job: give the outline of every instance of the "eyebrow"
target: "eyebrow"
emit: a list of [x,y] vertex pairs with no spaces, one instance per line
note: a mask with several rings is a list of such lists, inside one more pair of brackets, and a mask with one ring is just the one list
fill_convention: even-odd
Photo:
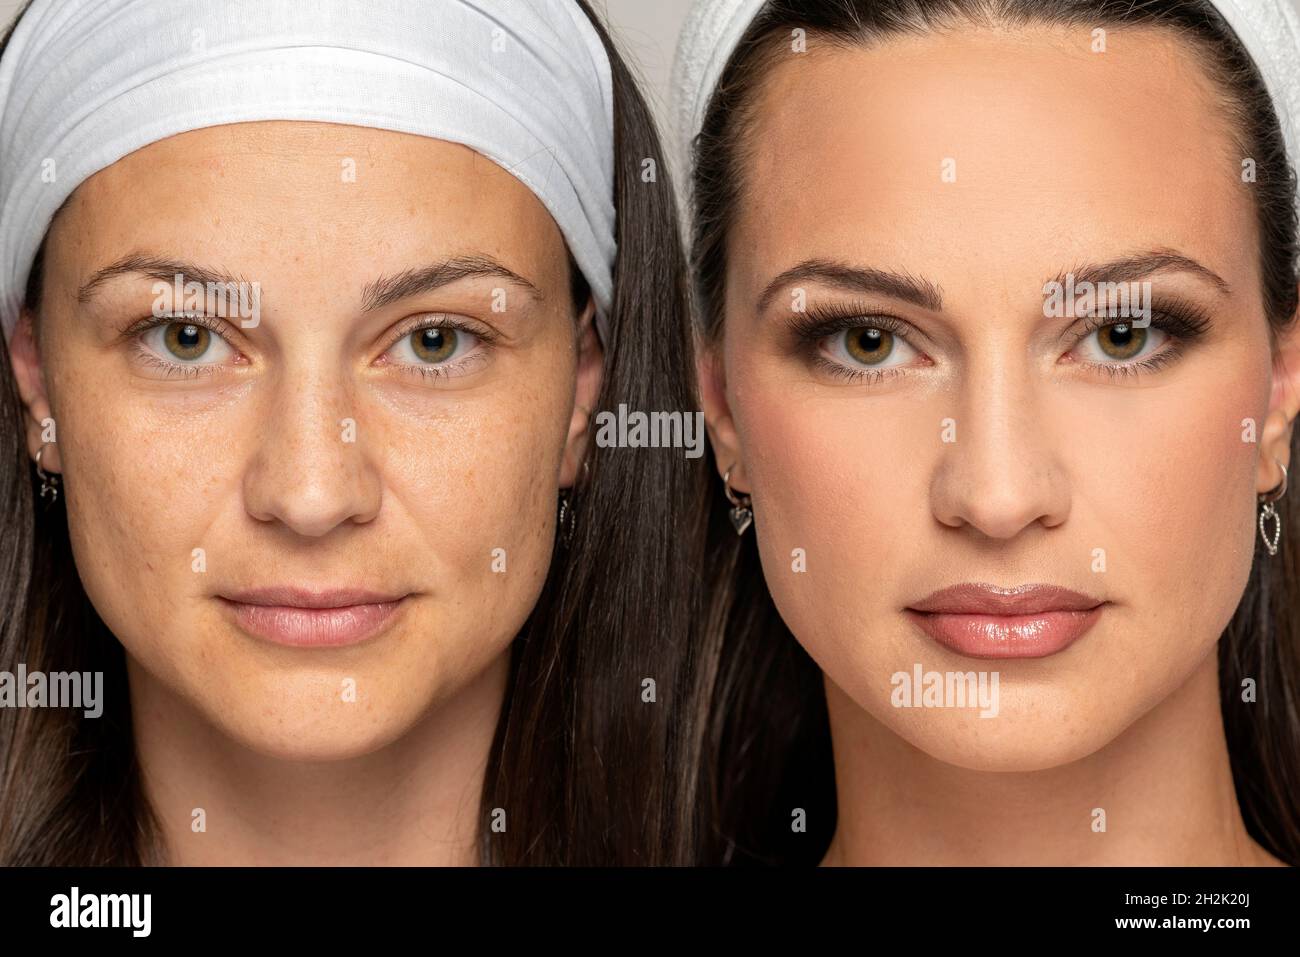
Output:
[[[758,310],[763,312],[783,287],[799,281],[818,281],[846,291],[886,295],[936,312],[942,310],[942,293],[940,287],[930,281],[907,274],[821,259],[809,259],[783,272],[766,286],[758,300]],[[1231,286],[1214,271],[1192,258],[1170,249],[1159,249],[1126,256],[1105,263],[1087,263],[1059,274],[1054,281],[1065,285],[1067,274],[1073,274],[1075,283],[1131,282],[1157,273],[1178,271],[1192,273],[1211,283],[1224,295],[1231,295]]]
[[1124,257],[1103,263],[1085,264],[1058,275],[1054,281],[1064,285],[1068,274],[1073,274],[1075,284],[1086,281],[1096,284],[1108,282],[1113,283],[1133,282],[1148,276],[1163,272],[1185,272],[1198,276],[1212,284],[1224,295],[1231,295],[1231,286],[1214,271],[1190,257],[1169,249],[1158,249]]
[[[501,279],[521,288],[537,301],[545,299],[538,287],[491,257],[482,255],[449,258],[425,267],[407,270],[369,283],[362,289],[362,310],[369,312],[405,298],[432,291],[464,278],[487,276]],[[98,288],[109,280],[122,275],[136,275],[171,283],[178,272],[188,282],[227,284],[246,282],[242,278],[221,270],[182,260],[132,253],[96,272],[78,291],[78,303],[87,304]]]
[[782,288],[795,282],[806,281],[817,281],[845,291],[882,294],[914,304],[932,311],[939,311],[942,307],[942,296],[940,288],[929,281],[906,274],[821,259],[810,259],[782,272],[766,286],[759,298],[757,306],[759,312],[765,310]]

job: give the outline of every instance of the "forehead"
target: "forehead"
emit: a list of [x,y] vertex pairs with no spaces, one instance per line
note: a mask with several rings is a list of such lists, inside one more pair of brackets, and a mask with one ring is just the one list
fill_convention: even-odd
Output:
[[295,256],[309,249],[312,257],[339,267],[381,250],[395,255],[466,252],[489,253],[538,274],[566,261],[561,233],[541,201],[516,177],[486,157],[460,144],[392,131],[324,123],[270,121],[211,127],[179,134],[146,146],[90,177],[78,187],[54,225],[62,248],[95,258],[130,248],[220,258],[231,267]]
[[1110,31],[1104,53],[1092,53],[1090,30],[983,28],[889,39],[873,46],[836,46],[810,35],[807,53],[778,52],[755,99],[731,241],[733,277],[755,281],[810,257],[865,259],[873,264],[925,269],[948,286],[995,273],[1040,289],[1042,281],[1075,259],[1091,260],[1156,247],[1174,247],[1195,258],[1252,269],[1255,206],[1241,175],[1243,160],[1218,92],[1183,42],[1161,31]]

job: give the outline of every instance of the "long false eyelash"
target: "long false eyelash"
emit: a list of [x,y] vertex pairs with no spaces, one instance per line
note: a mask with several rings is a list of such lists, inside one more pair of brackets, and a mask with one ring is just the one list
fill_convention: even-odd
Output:
[[[1203,337],[1212,324],[1208,316],[1191,304],[1175,300],[1170,300],[1152,308],[1151,326],[1165,332],[1169,339],[1168,347],[1145,359],[1124,364],[1088,362],[1083,364],[1102,371],[1114,378],[1136,377],[1142,372],[1152,372],[1163,368],[1181,356],[1187,345]],[[826,337],[850,329],[867,327],[879,329],[900,337],[912,344],[911,335],[916,333],[915,327],[893,316],[850,305],[818,306],[791,316],[788,325],[810,350]],[[896,374],[905,374],[906,369],[891,367],[880,369],[852,369],[813,353],[813,361],[820,370],[843,380],[877,382]],[[1124,318],[1097,316],[1089,318],[1076,340],[1076,345],[1092,333],[1107,326],[1122,323]]]
[[817,348],[818,343],[827,337],[846,330],[865,327],[875,328],[903,339],[916,348],[912,341],[913,335],[920,335],[912,325],[892,315],[876,312],[868,308],[855,307],[850,303],[845,305],[815,306],[804,312],[791,314],[788,324],[814,365],[822,372],[842,381],[877,383],[896,375],[905,374],[907,370],[899,367],[871,368],[851,368],[832,361],[821,355]]
[[[1150,326],[1166,333],[1169,341],[1164,349],[1144,359],[1126,363],[1110,363],[1086,362],[1081,364],[1100,371],[1116,379],[1136,379],[1144,372],[1150,373],[1166,367],[1180,357],[1189,345],[1202,338],[1211,327],[1211,320],[1201,310],[1187,303],[1174,300],[1152,307]],[[1098,330],[1112,325],[1123,324],[1126,320],[1120,317],[1094,316],[1085,320],[1084,327],[1076,340],[1076,345]]]
[[830,335],[853,328],[869,327],[879,329],[906,339],[916,331],[913,326],[893,316],[874,312],[869,309],[855,308],[851,305],[814,306],[804,312],[791,314],[788,323],[792,331],[802,339],[815,344]]
[[[1172,338],[1185,343],[1190,343],[1202,337],[1209,329],[1211,325],[1210,319],[1198,309],[1186,303],[1173,301],[1152,307],[1151,326],[1162,330]],[[1106,326],[1120,324],[1131,321],[1122,317],[1093,316],[1086,319],[1078,341],[1082,341],[1088,335]]]

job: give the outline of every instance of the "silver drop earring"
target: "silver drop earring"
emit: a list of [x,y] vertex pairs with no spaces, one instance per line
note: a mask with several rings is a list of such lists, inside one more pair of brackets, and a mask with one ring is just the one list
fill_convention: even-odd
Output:
[[724,489],[728,499],[732,506],[729,513],[730,518],[737,535],[743,535],[753,522],[753,514],[750,496],[742,493],[738,494],[732,490],[729,481],[730,475],[735,467],[734,463],[724,474]]
[[[1281,522],[1280,517],[1273,503],[1280,499],[1287,491],[1287,468],[1278,461],[1278,464],[1282,471],[1282,480],[1275,488],[1258,496],[1261,507],[1258,522],[1260,535],[1271,557],[1277,555],[1281,532]],[[1272,522],[1271,537],[1266,526]]]
[[59,475],[44,472],[41,466],[41,459],[45,446],[50,443],[43,443],[35,458],[35,465],[38,477],[41,479],[40,496],[43,500],[49,494],[51,504],[57,502],[59,491]]

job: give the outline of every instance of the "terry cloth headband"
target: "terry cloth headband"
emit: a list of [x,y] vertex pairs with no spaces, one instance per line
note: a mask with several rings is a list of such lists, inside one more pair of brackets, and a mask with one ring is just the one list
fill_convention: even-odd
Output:
[[[674,62],[672,88],[679,149],[685,158],[678,181],[689,184],[692,144],[702,127],[706,109],[729,58],[767,0],[696,0],[686,20]],[[1214,0],[1214,3],[1249,52],[1267,84],[1285,136],[1291,162],[1300,164],[1300,16],[1288,0]]]
[[34,256],[56,211],[80,183],[133,151],[180,132],[232,123],[272,119],[332,122],[422,135],[466,145],[496,162],[528,186],[553,216],[597,303],[597,330],[607,346],[615,253],[613,98],[610,64],[602,40],[573,0],[332,0],[305,4],[298,0],[36,0],[19,21],[0,63],[0,319],[7,337],[15,326]]

